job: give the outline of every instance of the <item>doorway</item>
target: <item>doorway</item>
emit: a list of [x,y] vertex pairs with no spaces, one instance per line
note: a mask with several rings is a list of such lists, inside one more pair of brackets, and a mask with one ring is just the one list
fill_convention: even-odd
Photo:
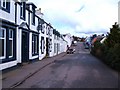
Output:
[[22,31],[22,64],[24,62],[28,62],[29,60],[29,33],[24,31]]

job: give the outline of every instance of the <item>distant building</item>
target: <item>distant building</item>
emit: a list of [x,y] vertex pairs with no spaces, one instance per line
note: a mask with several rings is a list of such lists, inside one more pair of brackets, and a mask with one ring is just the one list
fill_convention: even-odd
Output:
[[68,43],[69,48],[72,44],[73,38],[71,35],[71,34],[64,34],[63,36],[65,41],[69,42]]

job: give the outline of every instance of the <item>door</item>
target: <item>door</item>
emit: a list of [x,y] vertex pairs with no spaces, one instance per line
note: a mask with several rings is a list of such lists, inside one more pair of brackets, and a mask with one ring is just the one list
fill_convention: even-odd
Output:
[[28,62],[29,58],[29,33],[24,31],[22,31],[22,62]]

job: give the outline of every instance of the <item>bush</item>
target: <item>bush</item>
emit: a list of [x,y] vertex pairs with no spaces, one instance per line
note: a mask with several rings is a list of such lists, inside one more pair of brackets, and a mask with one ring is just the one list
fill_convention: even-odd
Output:
[[120,44],[115,44],[114,47],[113,47],[109,49],[107,54],[106,57],[107,65],[108,63],[111,67],[115,68],[119,68],[120,70],[119,65],[120,67]]
[[96,41],[94,44],[94,47],[90,50],[92,50],[91,53],[96,56],[103,60],[105,63],[116,69],[120,71],[120,29],[118,24],[116,22],[110,30],[110,33],[108,33],[107,38],[104,42],[104,44],[99,43],[101,42]]
[[116,44],[111,48],[106,47],[105,44],[101,44],[100,42],[96,41],[94,44],[94,46],[91,51],[92,54],[99,58],[104,62],[110,66],[118,70],[120,70],[120,44]]
[[107,47],[103,44],[102,44],[98,41],[97,40],[94,44],[94,46],[91,51],[92,54],[102,59],[103,61],[104,59],[104,58],[106,55],[107,51]]

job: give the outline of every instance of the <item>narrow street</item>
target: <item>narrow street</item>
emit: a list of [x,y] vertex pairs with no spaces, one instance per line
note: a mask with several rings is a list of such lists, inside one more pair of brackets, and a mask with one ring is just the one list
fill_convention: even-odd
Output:
[[90,54],[88,50],[84,49],[84,47],[82,43],[77,43],[76,50],[77,51],[73,54],[68,54],[65,56],[61,58],[60,58],[53,63],[44,68],[35,74],[31,77],[29,78],[20,85],[15,88],[118,88],[118,73],[112,70],[101,62],[101,61],[96,58]]
[[[90,54],[88,50],[86,49],[84,49],[83,43],[77,43],[77,47],[76,45],[75,48],[76,50],[74,54],[66,54],[65,56],[58,59],[54,62],[48,65],[36,73],[32,76],[26,79],[26,80],[16,87],[17,88],[118,88],[119,85],[120,87],[119,82],[118,73],[115,71],[111,69],[104,64],[99,60]],[[6,84],[3,80],[3,85],[6,86]]]

